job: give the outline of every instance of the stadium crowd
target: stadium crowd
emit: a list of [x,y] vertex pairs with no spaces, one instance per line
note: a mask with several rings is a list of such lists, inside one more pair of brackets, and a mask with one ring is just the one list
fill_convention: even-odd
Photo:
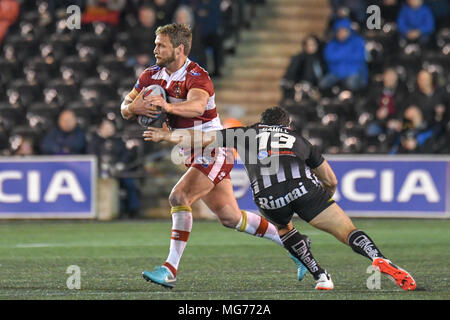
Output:
[[[283,93],[282,105],[292,114],[296,128],[327,153],[450,154],[449,100],[450,92],[450,3],[445,0],[389,0],[369,1],[331,0],[332,13],[329,23],[329,29],[323,40],[313,35],[307,36],[303,41],[303,51],[293,57],[281,82]],[[368,28],[366,10],[372,4],[378,5],[381,10],[381,21],[379,30]]]
[[[156,159],[161,152],[159,145],[142,143],[140,127],[136,123],[124,122],[120,114],[120,103],[133,86],[137,77],[148,66],[153,64],[154,32],[158,26],[172,22],[189,23],[193,30],[193,48],[190,58],[206,68],[213,77],[220,77],[225,55],[233,53],[238,45],[240,30],[250,27],[255,8],[264,4],[264,0],[0,0],[0,155],[67,154],[97,154],[100,176],[118,178],[125,194],[122,198],[123,211],[138,212],[140,191],[136,181],[149,158]],[[304,51],[293,57],[282,81],[283,97],[281,104],[292,114],[294,127],[299,130],[326,153],[450,153],[449,101],[450,83],[450,52],[449,5],[446,0],[381,0],[375,1],[329,0],[333,9],[326,38],[322,39],[312,35],[303,40]],[[366,28],[366,7],[374,3],[381,7],[382,27],[379,31]],[[77,4],[81,13],[81,29],[71,29],[67,7]]]
[[[157,146],[142,143],[141,129],[136,123],[124,122],[120,114],[120,101],[132,89],[139,74],[148,66],[155,63],[153,54],[155,31],[158,26],[173,22],[189,24],[193,30],[195,42],[190,57],[209,71],[212,77],[219,77],[224,55],[233,52],[239,40],[239,30],[250,27],[249,22],[256,6],[263,4],[263,0],[103,0],[0,0],[0,155],[48,155],[93,154],[98,156],[99,174],[103,177],[113,177],[118,179],[123,192],[122,211],[134,215],[139,209],[139,189],[134,178],[143,176],[147,156],[153,159],[158,157]],[[78,13],[70,5],[77,5],[81,16],[80,26],[71,15]]]

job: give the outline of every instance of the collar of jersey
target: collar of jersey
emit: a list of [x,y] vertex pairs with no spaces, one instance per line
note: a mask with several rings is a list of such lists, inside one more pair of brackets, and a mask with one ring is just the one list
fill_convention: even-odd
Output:
[[170,80],[169,81],[175,76],[181,72],[183,71],[181,70],[186,70],[187,67],[190,63],[191,62],[189,58],[188,57],[184,65],[176,71],[174,72],[170,75],[167,72],[165,67],[163,68],[163,72],[167,75]]

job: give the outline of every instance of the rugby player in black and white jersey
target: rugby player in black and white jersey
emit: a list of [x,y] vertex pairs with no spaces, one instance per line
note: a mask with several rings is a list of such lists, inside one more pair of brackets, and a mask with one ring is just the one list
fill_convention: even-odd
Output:
[[371,260],[373,266],[394,279],[397,285],[404,290],[415,290],[416,284],[411,275],[384,257],[371,238],[364,232],[356,228],[351,220],[332,198],[337,186],[336,176],[328,163],[316,148],[304,138],[289,128],[290,121],[288,113],[280,107],[272,107],[262,113],[260,123],[247,127],[230,128],[213,132],[201,133],[190,130],[180,130],[170,131],[166,128],[149,128],[143,134],[145,141],[168,141],[176,144],[235,148],[240,156],[250,179],[254,200],[260,212],[278,228],[279,234],[285,248],[305,265],[318,283],[325,289],[333,289],[333,283],[329,274],[319,266],[306,243],[305,237],[296,230],[291,222],[294,213],[313,226],[329,233],[361,255]]

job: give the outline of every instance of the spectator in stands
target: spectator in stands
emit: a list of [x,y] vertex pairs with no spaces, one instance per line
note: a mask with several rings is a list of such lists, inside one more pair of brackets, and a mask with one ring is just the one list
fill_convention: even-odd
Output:
[[186,1],[192,3],[192,8],[195,13],[195,20],[201,32],[202,42],[206,49],[211,48],[212,50],[214,65],[214,69],[208,66],[208,70],[211,74],[212,77],[220,77],[221,73],[220,69],[222,64],[222,29],[221,31],[222,23],[222,19],[220,5],[222,0],[199,0],[197,1]]
[[388,67],[383,74],[383,78],[382,85],[372,88],[369,92],[369,96],[367,106],[368,111],[373,115],[374,121],[369,124],[367,134],[370,136],[375,136],[381,134],[396,128],[402,113],[407,95],[406,87],[399,82],[398,76],[395,70]]
[[138,8],[138,19],[139,23],[137,27],[134,28],[131,33],[134,41],[133,41],[137,48],[136,49],[138,52],[152,54],[154,49],[155,33],[157,26],[157,21],[155,8],[152,5],[146,4],[143,5]]
[[128,213],[131,218],[136,216],[140,207],[140,201],[139,192],[133,178],[126,176],[128,170],[127,166],[135,160],[135,154],[127,148],[124,142],[120,137],[116,135],[116,129],[114,124],[111,120],[104,119],[88,143],[87,153],[96,155],[98,160],[100,176],[104,178],[109,177],[113,177],[118,178],[120,186],[126,193],[126,197],[121,200],[121,215]]
[[424,45],[430,40],[430,37],[435,28],[435,24],[433,15],[429,7],[423,4],[423,0],[407,0],[407,3],[402,6],[397,21],[398,30],[402,38],[407,40],[407,42],[417,42]]
[[311,85],[317,86],[320,80],[325,75],[325,62],[324,62],[319,40],[316,36],[310,35],[305,38],[302,43],[303,51],[297,55],[293,56],[287,69],[282,81],[283,85],[286,89],[291,88],[297,83],[304,81],[313,84]]
[[0,46],[2,43],[4,38],[8,31],[10,25],[14,24],[18,18],[20,9],[18,1],[14,0],[0,0]]
[[156,14],[156,25],[159,26],[165,25],[171,23],[174,13],[178,3],[177,2],[179,1],[173,0],[152,0],[153,4],[155,8]]
[[119,25],[121,11],[126,4],[126,0],[86,0],[86,9],[82,16],[82,23],[86,24],[98,21],[99,22],[103,22],[115,26]]
[[324,56],[327,66],[328,72],[319,83],[320,89],[327,89],[339,83],[343,83],[345,87],[351,90],[358,90],[366,86],[368,82],[368,74],[367,65],[365,59],[365,44],[363,38],[352,31],[350,19],[343,19],[337,21],[334,26],[335,37],[326,46],[324,52]]
[[329,0],[333,11],[331,19],[331,26],[338,20],[343,19],[349,19],[356,22],[360,25],[364,25],[366,18],[366,10],[367,6],[366,1],[360,0]]
[[370,4],[378,5],[380,8],[382,18],[384,23],[395,22],[396,22],[400,8],[400,0],[379,0],[373,1],[373,0],[369,2],[371,3]]
[[207,60],[205,48],[203,44],[201,35],[200,30],[195,22],[194,16],[192,11],[190,7],[186,5],[180,5],[177,9],[174,14],[174,22],[180,24],[184,24],[189,25],[192,31],[193,38],[192,39],[192,47],[189,58],[197,63],[204,68],[207,68]]
[[416,105],[411,105],[404,111],[403,130],[396,140],[392,149],[391,150],[391,154],[414,153],[431,153],[432,149],[433,135],[433,130],[428,128],[422,112]]
[[44,138],[41,144],[41,152],[44,154],[54,155],[77,154],[84,154],[86,145],[85,134],[77,124],[77,119],[75,113],[71,110],[66,109],[59,114],[57,127],[49,132]]
[[450,27],[450,4],[448,0],[425,0],[425,3],[431,10],[435,19],[436,29],[437,30],[438,30],[445,27]]
[[435,109],[438,105],[448,106],[448,96],[444,90],[440,88],[437,88],[433,80],[432,74],[426,70],[421,70],[417,76],[417,89],[411,95],[409,100],[410,104],[414,104],[418,105],[425,116],[428,123],[434,115]]
[[23,137],[19,138],[21,139],[20,143],[14,153],[15,156],[28,156],[33,155],[35,154],[34,149],[34,142],[32,138],[30,137]]

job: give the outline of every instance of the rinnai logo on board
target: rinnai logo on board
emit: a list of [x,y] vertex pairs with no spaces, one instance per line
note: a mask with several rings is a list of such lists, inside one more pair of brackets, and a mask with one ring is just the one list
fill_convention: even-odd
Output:
[[19,158],[0,158],[0,218],[91,218],[95,217],[96,162],[94,157],[41,157]]
[[[450,157],[445,158],[429,157],[391,157],[381,158],[366,156],[338,157],[325,155],[336,175],[338,180],[338,187],[334,198],[341,207],[351,216],[409,217],[450,217]],[[245,210],[258,210],[253,202],[248,180],[245,183],[242,177],[245,173],[244,165],[237,163],[231,175],[236,197],[240,208]]]

